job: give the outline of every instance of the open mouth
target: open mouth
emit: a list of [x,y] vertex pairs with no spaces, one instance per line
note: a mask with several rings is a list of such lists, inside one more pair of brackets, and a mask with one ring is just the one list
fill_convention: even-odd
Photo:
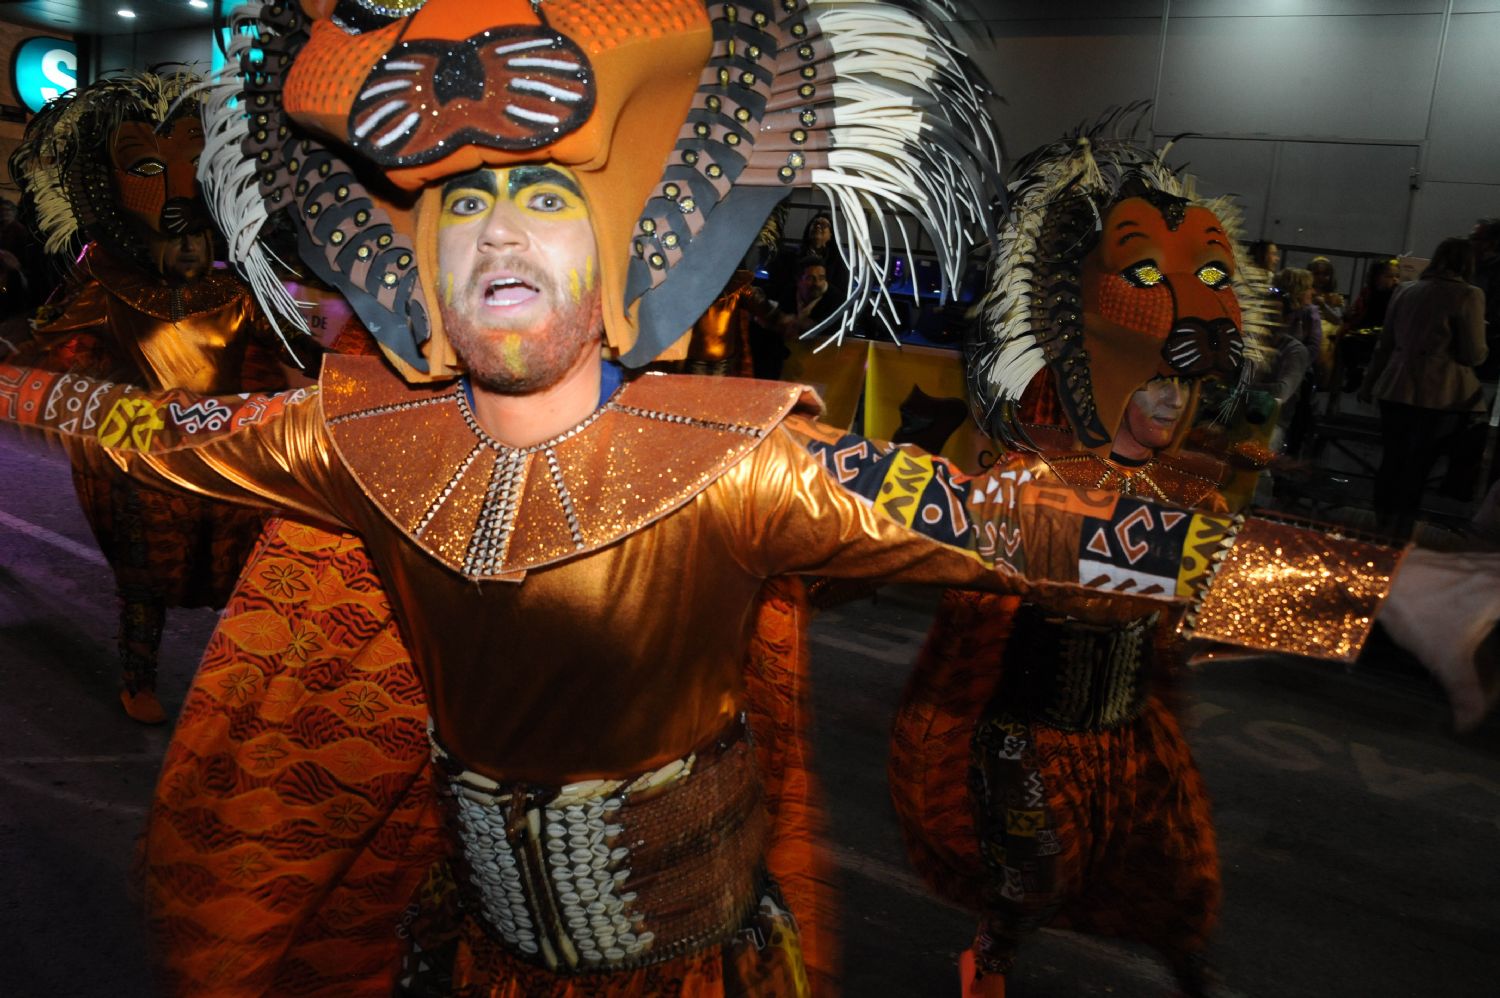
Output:
[[533,285],[517,277],[502,277],[493,279],[486,285],[483,298],[485,306],[493,308],[510,308],[527,304],[538,296],[539,290]]

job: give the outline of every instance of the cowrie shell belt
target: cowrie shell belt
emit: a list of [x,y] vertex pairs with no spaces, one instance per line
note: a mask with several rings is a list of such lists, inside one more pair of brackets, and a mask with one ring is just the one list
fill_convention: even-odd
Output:
[[456,842],[455,873],[464,907],[505,950],[560,974],[626,970],[672,959],[724,942],[741,929],[761,894],[767,829],[754,753],[741,718],[699,751],[630,778],[587,781],[556,787],[498,782],[464,767],[430,734],[448,828]]

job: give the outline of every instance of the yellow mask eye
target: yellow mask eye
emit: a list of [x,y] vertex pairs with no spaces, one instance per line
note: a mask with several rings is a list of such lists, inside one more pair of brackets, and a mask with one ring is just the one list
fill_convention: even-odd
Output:
[[1216,289],[1225,286],[1229,280],[1229,274],[1224,267],[1216,263],[1211,263],[1203,266],[1197,273],[1198,278],[1206,285]]
[[1165,277],[1153,261],[1144,261],[1126,269],[1122,275],[1128,282],[1137,287],[1151,287],[1161,284]]
[[153,158],[146,158],[133,163],[128,169],[129,173],[142,177],[151,177],[159,175],[165,171],[165,166],[161,161]]

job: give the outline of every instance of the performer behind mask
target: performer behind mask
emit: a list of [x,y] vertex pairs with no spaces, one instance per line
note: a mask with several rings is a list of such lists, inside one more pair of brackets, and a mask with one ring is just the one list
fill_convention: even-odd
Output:
[[1103,127],[1038,150],[1018,166],[981,329],[968,350],[970,385],[979,419],[1012,453],[973,486],[973,495],[1005,497],[1022,482],[1098,490],[1100,507],[1127,513],[1133,496],[1186,509],[1149,512],[1123,536],[1083,524],[1077,554],[1080,580],[1117,593],[1053,594],[1041,603],[952,591],[946,597],[897,720],[891,769],[893,794],[914,863],[940,891],[980,911],[980,932],[961,963],[966,994],[999,996],[1024,933],[1062,914],[1075,929],[1142,939],[1161,950],[1190,994],[1204,993],[1201,952],[1217,915],[1220,887],[1213,833],[1201,780],[1169,710],[1153,692],[1153,673],[1169,672],[1179,644],[1170,636],[1182,609],[1147,604],[1133,595],[1177,592],[1180,568],[1154,545],[1203,526],[1186,508],[1221,511],[1223,467],[1208,456],[1179,452],[1205,378],[1240,378],[1247,313],[1254,331],[1262,319],[1247,289],[1231,204],[1195,199],[1157,154],[1124,140],[1103,138]]
[[[248,288],[227,272],[213,269],[215,233],[195,175],[205,138],[197,101],[187,95],[202,81],[187,73],[163,76],[148,73],[104,79],[53,102],[31,122],[10,163],[25,192],[24,206],[45,238],[47,251],[72,256],[86,243],[70,284],[39,314],[28,350],[39,353],[38,364],[149,387],[216,394],[284,386],[275,339],[263,322]],[[222,606],[259,529],[259,513],[140,486],[114,473],[93,474],[74,466],[75,485],[91,526],[113,570],[120,603],[121,701],[130,717],[156,724],[166,717],[155,692],[157,654],[167,606]],[[209,423],[224,417],[207,408],[200,417]]]

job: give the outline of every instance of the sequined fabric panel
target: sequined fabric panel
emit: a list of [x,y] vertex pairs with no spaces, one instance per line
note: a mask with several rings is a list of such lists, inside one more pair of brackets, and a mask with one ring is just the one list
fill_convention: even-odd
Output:
[[1355,658],[1368,635],[1378,607],[1389,590],[1401,551],[1365,541],[1344,538],[1333,532],[1253,518],[1247,521],[1224,559],[1196,613],[1188,618],[1187,628],[1192,637],[1257,649],[1348,662]]

